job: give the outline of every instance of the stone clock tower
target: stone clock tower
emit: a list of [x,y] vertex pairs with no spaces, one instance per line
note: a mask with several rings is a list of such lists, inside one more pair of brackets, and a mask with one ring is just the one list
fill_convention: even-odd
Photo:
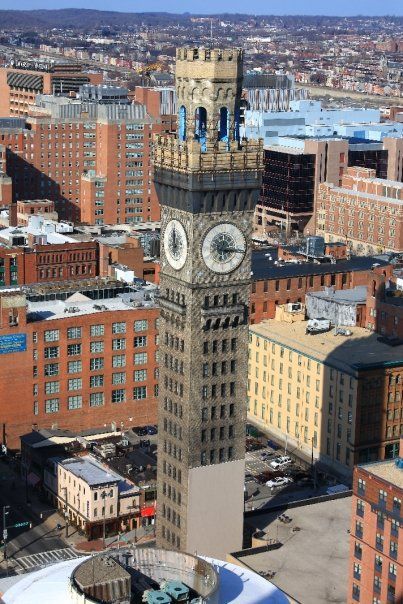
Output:
[[154,153],[154,177],[162,212],[162,240],[160,286],[160,358],[157,546],[219,557],[242,547],[245,438],[247,392],[248,303],[250,280],[250,240],[253,213],[261,182],[262,142],[239,140],[239,115],[242,85],[242,50],[184,49],[176,51],[176,85],[178,104],[178,136],[157,136]]

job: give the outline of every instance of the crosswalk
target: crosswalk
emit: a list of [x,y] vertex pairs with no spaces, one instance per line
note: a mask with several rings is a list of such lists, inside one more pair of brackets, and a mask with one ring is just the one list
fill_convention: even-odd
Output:
[[27,571],[40,568],[62,561],[71,560],[80,556],[70,547],[69,547],[47,551],[16,558],[15,561],[22,567],[23,571]]

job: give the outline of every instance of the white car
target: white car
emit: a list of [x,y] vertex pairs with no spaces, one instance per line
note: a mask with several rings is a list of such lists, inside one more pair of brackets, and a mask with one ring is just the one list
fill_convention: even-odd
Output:
[[292,463],[292,461],[290,457],[286,456],[279,456],[271,462],[270,463],[270,467],[274,469],[281,469],[286,467]]
[[289,484],[293,482],[291,478],[287,477],[276,477],[266,482],[266,486],[270,488],[278,487],[283,486],[287,484]]

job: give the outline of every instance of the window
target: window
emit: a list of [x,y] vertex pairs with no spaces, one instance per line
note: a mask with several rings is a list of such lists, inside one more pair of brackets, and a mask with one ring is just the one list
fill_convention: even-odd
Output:
[[112,350],[124,350],[126,347],[126,339],[124,338],[117,338],[112,340]]
[[117,385],[126,383],[126,373],[124,372],[120,372],[116,373],[113,373],[112,376],[112,384]]
[[115,334],[119,334],[126,333],[126,323],[124,322],[116,322],[112,323],[112,333]]
[[105,376],[101,375],[90,376],[90,388],[100,387],[103,386],[104,382],[104,377]]
[[147,330],[148,328],[148,321],[146,320],[136,320],[134,323],[134,331],[137,332],[142,332]]
[[82,332],[82,328],[80,327],[71,327],[67,329],[67,338],[70,339],[76,339],[81,338]]
[[81,353],[81,344],[71,344],[67,346],[67,352],[68,356],[73,356],[80,355]]
[[54,399],[49,399],[45,401],[45,413],[55,413],[59,411],[60,402],[58,398],[52,398]]
[[358,584],[353,583],[352,592],[352,598],[357,601],[361,600],[360,599],[360,588]]
[[146,369],[142,369],[140,370],[135,370],[134,373],[134,381],[138,382],[145,381],[147,378],[147,371]]
[[90,352],[93,353],[99,353],[104,351],[104,342],[102,341],[95,341],[90,343]]
[[354,563],[354,567],[353,574],[354,578],[359,580],[361,579],[361,575],[362,569],[361,564],[358,563]]
[[375,545],[377,550],[378,549],[379,551],[383,551],[384,538],[382,534],[381,533],[377,533],[376,536],[376,540]]
[[135,387],[133,390],[133,398],[134,400],[138,400],[145,399],[147,396],[147,390],[146,386],[142,386],[138,387]]
[[68,362],[68,373],[72,374],[73,373],[80,373],[82,370],[82,362],[81,360],[79,361],[74,361]]
[[91,393],[90,396],[90,406],[93,407],[98,406],[102,406],[104,403],[104,394],[103,392],[100,392],[96,393]]
[[364,516],[365,506],[364,501],[363,501],[360,499],[358,499],[357,502],[356,511],[357,515],[358,515],[362,517]]
[[114,355],[112,358],[112,366],[113,368],[122,367],[126,366],[126,355],[122,354],[124,355]]
[[50,364],[46,364],[44,367],[44,375],[47,376],[54,376],[59,374],[59,364],[57,363],[52,363]]
[[58,358],[59,356],[59,347],[57,346],[52,346],[50,347],[46,347],[44,350],[44,357],[45,359]]
[[124,402],[126,398],[126,391],[123,389],[115,389],[117,390],[112,390],[112,403],[117,403]]
[[99,324],[97,325],[91,325],[90,329],[90,333],[91,337],[102,336],[103,336],[105,332],[104,325]]
[[80,378],[76,378],[72,379],[69,379],[68,382],[68,389],[69,391],[76,390],[81,390],[82,388],[82,379]]
[[358,478],[357,486],[358,488],[358,493],[361,494],[365,494],[366,482],[364,479],[360,478]]
[[50,382],[46,382],[45,385],[45,394],[49,394],[58,393],[60,392],[60,383],[57,381],[52,381]]
[[134,338],[134,346],[135,348],[147,346],[147,336],[138,336]]
[[104,365],[104,358],[102,357],[96,357],[98,358],[94,358],[90,359],[90,370],[93,371],[103,369]]
[[74,396],[69,396],[68,399],[68,409],[70,410],[74,409],[78,409],[82,407],[82,397],[81,395],[78,395]]
[[147,364],[147,353],[145,352],[141,352],[143,353],[135,353],[134,356],[134,365],[140,365]]
[[47,342],[51,342],[58,341],[59,339],[59,330],[55,329],[56,330],[46,330],[44,333],[44,341]]
[[390,563],[389,566],[389,578],[396,579],[397,572],[397,568],[396,564],[392,563]]

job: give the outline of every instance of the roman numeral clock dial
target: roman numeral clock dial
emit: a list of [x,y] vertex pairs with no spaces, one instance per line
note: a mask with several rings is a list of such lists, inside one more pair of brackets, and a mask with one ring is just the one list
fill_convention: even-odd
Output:
[[219,274],[226,274],[231,272],[237,268],[241,263],[246,253],[246,241],[244,236],[240,229],[233,224],[229,223],[221,223],[211,228],[204,237],[202,244],[202,257],[207,267],[212,271]]

